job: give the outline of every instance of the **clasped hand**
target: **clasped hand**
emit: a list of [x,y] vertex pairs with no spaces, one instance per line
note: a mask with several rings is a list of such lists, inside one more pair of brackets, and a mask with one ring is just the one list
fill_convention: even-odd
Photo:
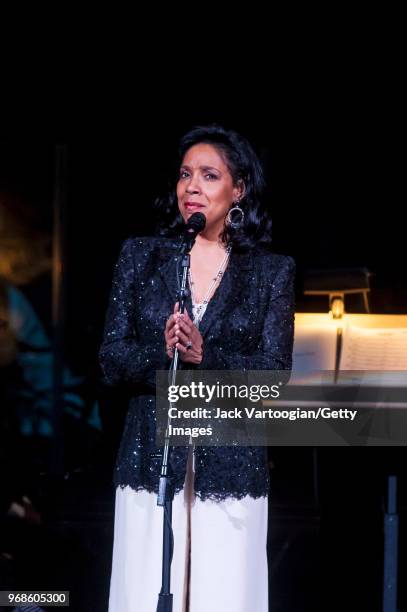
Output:
[[173,353],[176,347],[178,349],[180,358],[182,362],[198,364],[201,363],[203,352],[203,340],[199,331],[190,318],[186,308],[181,315],[179,309],[179,303],[177,302],[174,307],[174,313],[168,318],[164,332],[166,345],[166,352],[169,358],[173,358]]

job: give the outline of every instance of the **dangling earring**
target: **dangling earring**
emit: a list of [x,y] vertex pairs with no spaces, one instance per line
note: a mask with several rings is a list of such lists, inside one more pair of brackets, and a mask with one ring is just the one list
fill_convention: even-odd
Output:
[[[231,228],[235,230],[239,229],[243,226],[244,218],[244,212],[239,205],[239,201],[233,202],[234,206],[229,210],[225,220],[225,224]],[[236,219],[232,220],[232,217],[233,213]]]

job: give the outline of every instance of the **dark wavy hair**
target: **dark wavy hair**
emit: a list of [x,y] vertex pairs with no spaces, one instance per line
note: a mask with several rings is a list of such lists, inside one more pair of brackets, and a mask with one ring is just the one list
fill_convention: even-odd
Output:
[[[227,130],[218,125],[196,126],[181,138],[179,147],[178,170],[186,153],[192,146],[203,143],[213,145],[221,154],[231,174],[235,186],[242,180],[244,187],[244,194],[239,203],[244,212],[244,222],[242,227],[235,230],[226,225],[221,237],[224,243],[231,244],[236,250],[246,250],[258,245],[268,245],[271,241],[271,219],[268,214],[264,201],[265,193],[265,184],[262,166],[250,143],[243,136],[232,130]],[[175,180],[166,196],[158,198],[155,202],[155,209],[158,216],[158,225],[157,230],[160,235],[169,236],[178,234],[184,222],[178,209]]]

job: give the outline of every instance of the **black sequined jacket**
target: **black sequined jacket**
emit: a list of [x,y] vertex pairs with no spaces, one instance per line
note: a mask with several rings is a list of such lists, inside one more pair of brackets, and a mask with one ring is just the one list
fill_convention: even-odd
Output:
[[[178,285],[177,264],[179,242],[166,238],[131,238],[124,242],[115,270],[102,345],[100,351],[100,362],[106,384],[127,386],[131,397],[115,469],[115,485],[157,492],[161,460],[149,456],[155,452],[155,370],[169,368],[170,361],[165,352],[164,327],[176,301]],[[289,257],[273,254],[262,248],[244,253],[232,253],[221,283],[209,303],[200,323],[200,329],[204,342],[204,357],[198,369],[285,370],[291,369],[294,325],[294,261]],[[255,498],[267,495],[269,482],[266,447],[197,447],[195,453],[195,491],[199,498],[221,500],[229,497],[240,498],[249,495]],[[185,476],[188,447],[175,447],[171,461],[174,474],[175,492],[182,489]],[[191,302],[187,301],[186,307],[191,315]]]

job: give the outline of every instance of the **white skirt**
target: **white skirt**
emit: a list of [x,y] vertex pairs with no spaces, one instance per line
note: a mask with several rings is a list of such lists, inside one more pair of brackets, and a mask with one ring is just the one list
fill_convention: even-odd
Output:
[[[267,498],[252,499],[249,495],[240,500],[230,499],[220,502],[202,501],[193,494],[193,480],[192,461],[189,459],[185,485],[183,490],[174,496],[173,509],[174,552],[171,568],[171,591],[173,595],[173,612],[268,612],[268,576],[266,551],[268,508]],[[163,510],[157,504],[157,495],[144,491],[135,491],[128,486],[116,489],[116,497],[113,556],[109,604],[109,612],[156,612],[159,592],[161,588],[162,560]]]

